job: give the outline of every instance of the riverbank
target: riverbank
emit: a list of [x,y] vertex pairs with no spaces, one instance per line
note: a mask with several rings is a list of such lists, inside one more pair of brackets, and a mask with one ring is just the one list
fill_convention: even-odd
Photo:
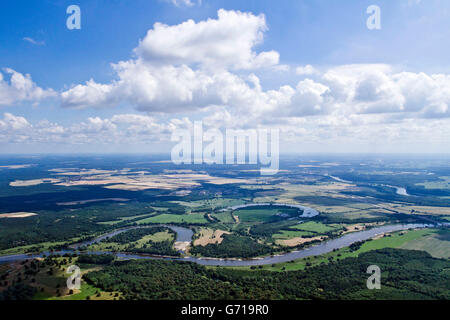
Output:
[[[333,239],[307,248],[278,255],[251,259],[222,259],[202,257],[201,258],[188,256],[181,258],[160,257],[126,253],[113,253],[117,257],[121,259],[155,259],[188,261],[202,265],[211,266],[236,267],[245,266],[257,266],[287,262],[307,257],[320,255],[331,252],[334,250],[349,246],[354,243],[370,239],[385,233],[403,230],[412,229],[433,227],[433,225],[417,224],[401,224],[399,225],[387,225],[345,235],[339,238]],[[74,250],[64,250],[52,252],[45,252],[38,254],[30,255],[24,254],[5,256],[0,257],[0,263],[7,263],[46,256],[51,255],[59,255],[79,253],[75,248]],[[80,244],[79,248],[87,245],[93,241],[100,241],[114,235],[118,234],[119,230],[115,231],[85,243]],[[192,233],[192,230],[181,227],[175,227],[180,232]],[[82,253],[91,254],[111,254],[111,252],[104,252],[100,251],[94,252],[84,252]],[[120,232],[124,232],[131,229],[140,227],[131,227],[127,229],[121,229]],[[173,228],[173,226],[165,226]]]

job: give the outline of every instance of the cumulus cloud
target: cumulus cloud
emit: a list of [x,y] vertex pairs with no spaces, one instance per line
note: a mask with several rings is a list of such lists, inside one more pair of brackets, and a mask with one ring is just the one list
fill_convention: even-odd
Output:
[[[6,112],[0,120],[0,143],[49,142],[86,145],[100,143],[123,144],[136,144],[155,141],[170,141],[171,132],[177,128],[191,128],[194,119],[203,119],[206,128],[247,129],[261,127],[280,129],[286,141],[309,141],[317,143],[324,141],[378,141],[382,143],[389,140],[406,141],[412,137],[426,141],[434,140],[448,142],[450,118],[450,75],[403,71],[388,64],[360,64],[329,67],[306,65],[294,67],[281,64],[278,52],[256,50],[262,44],[267,27],[265,16],[233,11],[219,10],[217,18],[197,22],[189,20],[177,25],[155,24],[146,34],[135,49],[133,58],[111,64],[116,77],[108,83],[100,83],[92,79],[64,90],[59,95],[63,107],[77,109],[95,107],[113,108],[122,105],[130,105],[146,114],[119,114],[106,118],[93,116],[83,121],[66,126],[44,120],[32,123],[23,117]],[[57,94],[51,89],[43,89],[33,82],[30,75],[24,75],[11,69],[4,69],[0,74],[0,107],[27,101],[34,104]],[[302,78],[273,88],[262,82],[271,72],[286,71],[293,69]],[[195,2],[188,0],[173,0],[174,4],[189,6]],[[32,38],[23,40],[33,43]]]
[[[55,96],[56,94],[53,90],[49,89],[49,90],[42,89],[33,82],[29,74],[24,75],[9,68],[3,69],[4,73],[0,72],[0,106],[12,105],[19,102],[26,101],[37,102],[48,97]],[[9,76],[9,82],[4,76]]]
[[120,101],[119,97],[120,93],[117,89],[118,85],[114,83],[110,84],[100,84],[91,79],[83,85],[77,85],[73,87],[69,90],[61,93],[61,97],[63,106],[67,107],[76,108],[81,108],[93,106],[111,106]]
[[215,68],[231,67],[237,69],[248,69],[274,65],[278,64],[279,54],[274,51],[257,53],[252,49],[263,41],[263,34],[267,29],[265,16],[261,14],[257,16],[250,13],[245,13],[237,11],[228,11],[221,9],[218,12],[218,19],[209,19],[205,21],[196,22],[189,20],[178,25],[170,26],[160,23],[155,23],[153,29],[149,30],[144,39],[140,41],[139,45],[135,50],[138,56],[153,64],[158,63],[176,65],[183,64],[187,65],[198,64]]
[[[108,83],[99,83],[92,79],[83,84],[75,85],[60,94],[62,106],[71,108],[112,107],[122,104],[130,104],[147,115],[121,114],[105,119],[93,117],[67,128],[48,123],[48,135],[55,139],[67,139],[77,144],[92,141],[124,141],[132,143],[166,140],[175,128],[190,128],[193,118],[203,118],[205,126],[215,128],[253,128],[262,126],[281,129],[285,139],[316,141],[349,141],[353,139],[364,141],[394,139],[401,140],[411,136],[444,141],[450,119],[450,75],[406,72],[385,64],[368,64],[346,65],[317,69],[309,64],[297,67],[294,71],[303,78],[296,83],[291,83],[268,89],[257,75],[262,67],[267,72],[283,70],[287,67],[279,64],[279,54],[275,51],[256,52],[257,45],[262,43],[267,26],[264,16],[236,11],[218,10],[218,18],[197,22],[190,20],[174,26],[157,23],[139,43],[133,59],[112,64],[116,79]],[[13,100],[20,100],[33,95],[34,90],[21,88],[20,92],[31,92]],[[32,127],[40,135],[45,136],[44,128]],[[0,82],[0,100],[8,95],[1,94],[5,82]],[[7,87],[20,87],[12,82]],[[181,117],[188,113],[192,118]],[[174,118],[161,121],[170,115]]]
[[4,131],[11,130],[21,130],[30,127],[29,123],[24,117],[16,116],[10,113],[5,113],[3,119],[0,119],[0,130]]
[[[90,80],[84,84],[76,85],[60,94],[63,107],[76,108],[114,106],[124,103],[133,104],[139,111],[166,113],[206,112],[210,110],[222,113],[224,123],[230,122],[230,118],[239,119],[241,124],[276,122],[276,119],[285,117],[338,116],[349,118],[353,115],[366,114],[383,114],[386,121],[401,118],[436,118],[449,117],[450,86],[449,75],[442,74],[430,75],[423,73],[399,72],[389,65],[381,64],[365,64],[336,66],[320,72],[310,64],[296,68],[296,73],[306,77],[295,85],[288,84],[272,89],[264,89],[258,77],[252,73],[254,69],[271,67],[275,71],[283,67],[279,62],[279,55],[276,51],[256,52],[255,47],[262,42],[267,27],[264,15],[257,15],[220,9],[217,18],[198,22],[191,20],[173,26],[157,23],[147,33],[134,51],[137,57],[111,65],[117,76],[115,81],[104,84]],[[208,114],[210,120],[218,115]],[[307,76],[315,76],[313,80]]]
[[[280,129],[280,136],[282,145],[291,145],[286,151],[292,151],[292,143],[304,143],[316,145],[328,145],[337,148],[357,145],[366,146],[370,152],[378,147],[382,150],[389,151],[393,146],[401,148],[411,142],[411,137],[414,137],[414,143],[429,146],[434,145],[434,151],[442,151],[442,146],[448,145],[448,137],[450,133],[450,118],[442,119],[430,119],[425,122],[412,119],[401,119],[386,125],[383,115],[370,115],[364,114],[347,116],[336,114],[314,115],[307,118],[293,117],[279,117],[275,121],[257,125],[253,123],[251,129],[262,125],[265,128]],[[157,143],[162,143],[170,148],[171,144],[170,140],[171,134],[175,129],[192,129],[193,120],[185,117],[162,120],[149,116],[138,114],[118,114],[107,118],[91,117],[82,122],[73,124],[66,127],[46,120],[31,123],[23,117],[5,113],[0,121],[0,144],[21,144],[75,146],[80,150],[93,150],[91,146],[115,146],[119,145],[147,147]],[[218,108],[215,112],[210,114],[203,122],[205,129],[214,128],[221,128],[224,122],[229,122],[227,129],[242,128],[246,129],[244,122],[237,119],[225,110]],[[342,151],[348,151],[353,149],[342,149]]]
[[450,76],[443,74],[428,75],[424,73],[395,72],[391,66],[385,65],[350,65],[337,67],[327,71],[323,77],[324,82],[331,88],[335,101],[345,103],[348,112],[357,113],[402,113],[404,117],[426,118],[431,117],[450,117],[448,107],[450,100]]
[[301,66],[297,67],[296,70],[296,74],[299,75],[310,75],[319,74],[320,72],[313,67],[314,66],[307,64],[309,65]]
[[272,67],[279,67],[279,55],[277,51],[255,52],[254,47],[262,42],[264,33],[267,29],[264,15],[256,15],[234,11],[228,11],[221,9],[218,13],[218,18],[197,22],[190,20],[172,27],[157,22],[135,49],[136,59],[120,62],[112,65],[117,75],[117,80],[107,84],[98,84],[93,79],[84,84],[76,85],[61,94],[63,107],[81,108],[92,106],[111,106],[123,101],[130,102],[142,110],[153,111],[178,112],[181,108],[196,109],[216,104],[222,104],[234,99],[236,94],[245,89],[245,80],[231,72],[238,70],[245,70]]

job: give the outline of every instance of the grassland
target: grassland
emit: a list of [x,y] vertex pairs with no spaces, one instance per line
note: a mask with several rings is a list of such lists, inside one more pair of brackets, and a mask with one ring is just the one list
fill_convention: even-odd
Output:
[[209,222],[204,218],[204,214],[199,213],[197,214],[187,214],[183,215],[167,214],[162,214],[137,221],[137,224],[163,224],[177,223],[200,224],[204,224]]
[[214,213],[212,216],[219,220],[221,223],[230,224],[234,224],[235,222],[235,220],[232,215],[232,212],[220,212],[218,213]]
[[422,183],[416,183],[416,185],[421,186],[422,186],[426,189],[450,189],[450,177],[448,176],[441,176],[438,181],[429,181]]
[[155,214],[143,214],[145,215],[140,215],[128,217],[121,217],[117,220],[103,222],[99,222],[99,224],[108,225],[113,225],[124,222],[141,218],[146,218]]
[[[284,229],[277,233],[272,236],[273,239],[282,240],[297,238],[301,237],[304,238],[311,238],[316,237],[320,235],[323,235],[329,232],[342,230],[344,226],[338,225],[327,225],[319,222],[311,221],[291,226],[287,229]],[[277,241],[276,243],[280,244],[284,244],[284,242]]]
[[[260,269],[279,272],[284,271],[302,270],[306,268],[324,263],[328,263],[331,261],[341,260],[348,257],[356,257],[362,253],[374,250],[386,248],[404,248],[408,244],[412,243],[415,241],[420,241],[428,236],[436,234],[438,231],[435,229],[419,229],[421,230],[402,231],[393,233],[389,236],[380,238],[363,243],[359,249],[353,252],[349,247],[343,248],[333,252],[319,256],[303,258],[289,262],[272,265],[267,265],[260,267]],[[237,269],[250,269],[250,267],[243,267]]]
[[288,239],[298,237],[310,237],[314,236],[314,233],[313,232],[298,230],[280,230],[282,231],[278,233],[273,235],[272,237],[275,239]]
[[312,221],[309,222],[303,223],[290,227],[290,229],[302,230],[303,231],[308,231],[321,234],[326,233],[332,231],[334,231],[340,227],[336,225],[325,225],[325,224]]
[[70,241],[63,241],[45,242],[32,245],[29,245],[11,248],[3,250],[0,251],[0,256],[6,255],[21,254],[39,252],[49,251],[52,247],[59,246],[67,245],[70,243],[76,242],[80,239],[78,238],[74,238]]
[[402,245],[401,248],[407,249],[428,251],[433,257],[450,259],[450,230],[444,229],[437,232],[426,234],[422,237],[418,239],[413,240]]
[[110,241],[103,241],[92,245],[88,247],[89,250],[96,251],[112,251],[114,252],[127,251],[127,248],[131,248],[131,247],[139,249],[144,247],[144,245],[150,242],[157,242],[170,241],[174,240],[174,236],[168,230],[163,232],[157,232],[157,233],[145,236],[140,239],[136,241],[125,243],[127,244],[122,244]]

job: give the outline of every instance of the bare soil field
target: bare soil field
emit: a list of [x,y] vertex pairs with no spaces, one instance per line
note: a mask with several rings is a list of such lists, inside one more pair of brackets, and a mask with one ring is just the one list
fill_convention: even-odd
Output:
[[0,214],[0,218],[24,218],[32,216],[36,216],[37,215],[36,213],[22,212],[18,212],[14,213],[10,213]]
[[205,246],[209,244],[218,244],[222,243],[223,239],[222,236],[225,234],[229,234],[231,233],[226,231],[220,230],[214,230],[206,228],[202,228],[200,232],[201,234],[200,238],[196,239],[194,242],[194,246]]
[[322,241],[326,239],[328,237],[320,236],[316,236],[318,237],[307,238],[297,237],[289,239],[281,240],[277,240],[276,243],[284,246],[293,247],[302,244],[308,243],[313,241],[318,240]]

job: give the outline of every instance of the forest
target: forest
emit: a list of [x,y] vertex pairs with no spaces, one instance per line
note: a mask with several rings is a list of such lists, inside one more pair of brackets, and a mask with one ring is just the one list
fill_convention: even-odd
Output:
[[[208,268],[194,263],[156,260],[148,261],[116,261],[102,270],[88,273],[82,278],[92,285],[106,291],[118,291],[123,293],[123,298],[136,300],[151,299],[193,299],[197,300],[210,299],[344,299],[450,299],[450,261],[431,257],[427,252],[397,249],[382,249],[365,253],[356,258],[350,258],[308,268],[304,271],[274,272],[257,270],[253,271],[221,268]],[[367,290],[366,281],[369,276],[366,272],[369,265],[379,265],[382,272],[381,283],[381,290]]]
[[223,235],[223,240],[221,244],[209,244],[205,246],[195,246],[191,248],[190,253],[194,255],[198,254],[206,257],[229,258],[239,257],[246,258],[255,257],[274,253],[275,250],[270,246],[259,243],[250,237],[230,234],[231,235]]

